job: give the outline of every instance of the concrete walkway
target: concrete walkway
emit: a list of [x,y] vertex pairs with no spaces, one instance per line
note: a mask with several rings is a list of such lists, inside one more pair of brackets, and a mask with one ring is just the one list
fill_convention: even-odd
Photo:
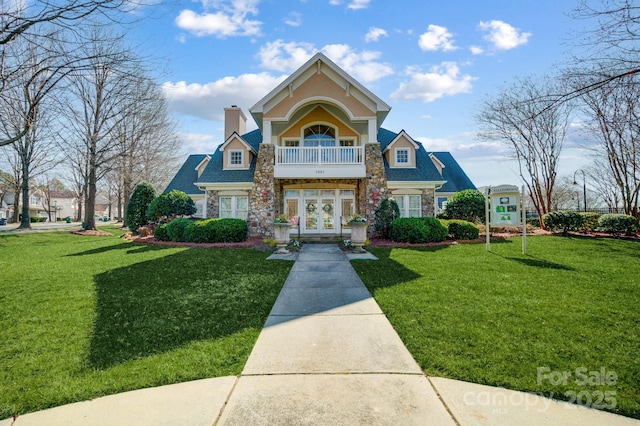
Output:
[[640,421],[529,394],[447,379],[426,377],[411,356],[337,245],[305,245],[297,259],[240,377],[210,379],[124,393],[25,415],[13,420],[0,421],[0,426],[51,425],[278,425],[579,425],[640,425]]

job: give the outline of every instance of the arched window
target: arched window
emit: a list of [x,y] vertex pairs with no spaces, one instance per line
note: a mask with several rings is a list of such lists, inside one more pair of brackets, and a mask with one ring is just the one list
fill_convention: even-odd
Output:
[[335,129],[329,126],[321,124],[314,124],[304,129],[304,146],[308,147],[323,146],[336,146],[336,138]]

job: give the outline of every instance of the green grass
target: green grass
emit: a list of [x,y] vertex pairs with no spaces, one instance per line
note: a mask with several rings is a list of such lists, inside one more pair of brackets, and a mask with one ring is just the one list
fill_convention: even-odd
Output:
[[[527,256],[521,254],[521,240],[517,238],[491,245],[492,253],[485,252],[485,245],[464,245],[407,249],[371,248],[380,261],[354,261],[353,265],[415,358],[427,374],[538,393],[566,400],[581,392],[581,401],[596,403],[600,392],[614,392],[615,407],[612,411],[640,419],[640,243],[628,241],[553,237],[529,237]],[[583,371],[601,371],[617,373],[617,380],[598,386],[578,382]],[[552,372],[569,372],[567,383],[554,385],[547,379],[538,380],[538,367],[546,367]]]
[[36,410],[123,391],[202,378],[240,374],[291,267],[291,262],[266,261],[267,253],[246,249],[194,249],[158,247],[134,244],[118,238],[116,228],[104,228],[117,235],[110,237],[88,237],[56,232],[0,236],[0,419]]

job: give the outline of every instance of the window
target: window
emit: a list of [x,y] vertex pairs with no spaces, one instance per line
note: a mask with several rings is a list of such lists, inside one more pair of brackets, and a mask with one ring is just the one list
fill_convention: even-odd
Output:
[[398,165],[402,164],[404,165],[408,165],[409,163],[409,150],[405,148],[398,148],[400,149],[396,149],[396,164]]
[[393,197],[394,198],[399,208],[401,217],[422,217],[421,200],[421,195],[398,195]]
[[229,165],[232,166],[243,166],[244,164],[243,155],[243,151],[241,150],[230,150],[229,153]]
[[248,215],[248,196],[220,196],[219,201],[219,218],[236,218],[246,220]]
[[437,199],[437,203],[438,211],[439,211],[445,208],[448,200],[448,197],[438,197]]
[[312,147],[315,146],[335,146],[335,131],[333,128],[326,125],[318,124],[320,125],[314,125],[307,127],[304,131],[304,146]]

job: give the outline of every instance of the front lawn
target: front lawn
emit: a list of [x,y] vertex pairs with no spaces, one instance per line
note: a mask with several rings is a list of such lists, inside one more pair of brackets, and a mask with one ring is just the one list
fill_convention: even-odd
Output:
[[104,228],[117,235],[110,237],[88,237],[56,232],[0,236],[0,419],[49,407],[129,390],[204,378],[240,374],[293,263],[264,260],[269,254],[250,249],[204,249],[170,248],[134,244],[118,238],[120,232],[112,228]]
[[492,253],[486,252],[484,244],[415,248],[371,248],[380,261],[353,261],[353,265],[415,358],[427,374],[532,392],[606,409],[608,405],[614,406],[611,411],[640,419],[640,264],[640,242],[547,236],[528,238],[528,255],[522,255],[520,238],[491,244]]

